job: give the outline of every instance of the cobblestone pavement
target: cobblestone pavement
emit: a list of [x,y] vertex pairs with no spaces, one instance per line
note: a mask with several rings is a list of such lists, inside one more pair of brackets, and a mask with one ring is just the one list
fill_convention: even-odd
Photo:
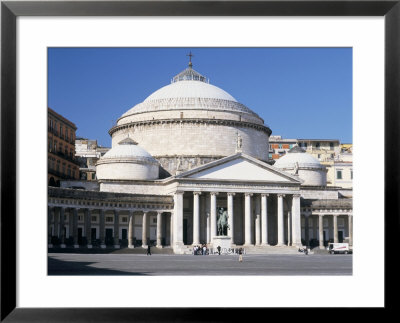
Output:
[[311,276],[332,275],[352,275],[352,255],[306,255],[302,254],[290,255],[244,255],[243,262],[239,262],[237,255],[209,255],[205,256],[181,255],[153,255],[149,256],[129,254],[76,254],[48,253],[48,275],[55,275],[170,275],[178,275],[182,276],[187,275],[266,275],[282,276],[293,275]]

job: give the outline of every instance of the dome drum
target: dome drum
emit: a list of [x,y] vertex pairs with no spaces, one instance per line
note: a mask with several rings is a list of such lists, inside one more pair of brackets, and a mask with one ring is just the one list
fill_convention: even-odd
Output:
[[100,180],[104,179],[109,180],[153,180],[158,179],[159,175],[159,164],[157,163],[147,164],[134,159],[112,159],[105,161],[99,161],[96,168],[97,178]]
[[[114,132],[112,138],[113,145],[127,135],[126,132],[156,159],[165,158],[176,156],[222,157],[231,155],[236,153],[237,139],[238,135],[242,136],[243,143],[242,152],[264,161],[268,161],[268,151],[264,147],[268,147],[269,135],[267,131],[268,128],[262,130],[257,128],[262,126],[249,124],[248,127],[242,127],[240,123],[236,123],[231,124],[224,122],[216,122],[210,123],[203,121],[201,122],[163,123],[156,123],[149,125],[139,125]],[[167,168],[166,170],[172,175],[175,174],[176,169]]]

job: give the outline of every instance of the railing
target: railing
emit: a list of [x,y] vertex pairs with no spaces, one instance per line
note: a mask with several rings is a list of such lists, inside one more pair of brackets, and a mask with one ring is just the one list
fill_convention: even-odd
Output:
[[71,175],[68,175],[56,170],[49,168],[48,169],[48,173],[49,173],[56,176],[61,178],[64,179],[68,179],[66,180],[70,179],[74,180],[76,178]]

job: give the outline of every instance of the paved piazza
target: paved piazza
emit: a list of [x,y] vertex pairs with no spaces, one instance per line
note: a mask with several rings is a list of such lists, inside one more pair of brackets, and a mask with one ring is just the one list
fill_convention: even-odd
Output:
[[276,276],[295,275],[309,276],[332,275],[352,275],[352,255],[323,255],[319,254],[307,255],[302,254],[294,255],[244,255],[242,264],[238,260],[238,256],[220,255],[195,256],[191,255],[151,255],[151,256],[132,254],[75,254],[49,253],[48,262],[48,275],[170,275],[260,275],[272,275]]

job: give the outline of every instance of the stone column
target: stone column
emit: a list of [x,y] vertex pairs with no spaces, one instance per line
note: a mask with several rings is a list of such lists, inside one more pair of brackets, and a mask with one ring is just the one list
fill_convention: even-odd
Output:
[[53,212],[54,216],[54,237],[55,235],[58,239],[59,237],[59,207],[55,207]]
[[184,192],[182,191],[176,191],[174,195],[174,245],[177,246],[183,246],[183,198]]
[[114,248],[118,249],[119,247],[120,249],[119,240],[119,212],[118,210],[114,210]]
[[133,241],[134,231],[133,233],[134,227],[134,218],[133,211],[131,210],[129,210],[129,217],[128,234],[128,248],[133,249],[134,247]]
[[50,207],[49,205],[48,210],[48,247],[51,248],[53,247],[52,242],[52,218],[54,213],[53,211],[53,207]]
[[206,205],[206,199],[204,195],[200,197],[200,242],[202,243],[207,242],[206,231],[207,212]]
[[245,245],[249,246],[250,245],[251,245],[252,238],[251,235],[251,196],[254,194],[250,193],[245,193]]
[[304,214],[305,224],[304,228],[305,232],[304,230],[305,236],[305,243],[308,248],[309,244],[309,214],[307,213]]
[[320,249],[324,249],[324,245],[323,228],[323,215],[321,214],[319,214],[319,247]]
[[211,232],[210,237],[212,242],[213,237],[217,236],[217,205],[216,198],[218,194],[218,192],[211,192],[210,195],[211,200],[210,203],[210,222]]
[[143,248],[147,248],[148,247],[147,240],[147,236],[148,218],[148,212],[143,212],[142,227],[142,246]]
[[60,209],[60,246],[61,248],[65,248],[66,247],[65,242],[65,233],[64,229],[65,225],[65,210],[62,206]]
[[257,245],[261,245],[261,213],[260,198],[257,194],[257,196],[255,196],[255,237],[255,244]]
[[261,239],[262,239],[261,243],[263,246],[267,246],[268,244],[268,231],[267,212],[267,197],[270,195],[268,194],[261,194],[261,226],[262,224],[261,233]]
[[199,197],[201,193],[202,192],[193,192],[193,240],[192,245],[196,245],[200,244],[200,210]]
[[105,213],[104,209],[100,209],[99,212],[99,227],[100,247],[102,248],[106,248],[105,241]]
[[281,194],[276,195],[278,196],[277,216],[278,236],[277,246],[283,246],[284,244],[284,220],[283,203],[283,199],[285,195]]
[[353,216],[354,215],[350,214],[348,216],[348,222],[349,238],[349,246],[353,246]]
[[301,235],[301,227],[300,206],[300,194],[294,194],[292,200],[292,224],[293,236],[292,245],[299,247],[302,246]]
[[231,238],[231,246],[234,242],[234,209],[233,205],[234,203],[233,198],[235,194],[236,193],[227,193],[227,197],[228,225],[227,235]]
[[312,217],[313,229],[313,239],[317,240],[317,231],[318,233],[317,224],[317,216],[313,216],[312,213],[312,212],[310,213]]
[[91,213],[92,215],[91,209],[86,209],[85,212],[85,222],[87,245],[88,248],[92,248],[91,233]]
[[78,239],[78,210],[77,208],[73,208],[73,227],[72,231],[74,248],[79,248]]
[[288,211],[287,216],[287,245],[290,246],[291,244],[292,237],[291,236],[291,218],[292,212],[290,211]]
[[174,216],[173,212],[170,212],[170,246],[172,246],[174,241],[173,238],[174,240]]
[[157,240],[156,247],[158,248],[162,248],[162,213],[163,212],[159,211],[157,213]]
[[334,232],[334,243],[338,243],[339,242],[338,235],[338,225],[337,218],[338,220],[338,215],[334,214],[336,215],[333,215]]
[[211,222],[211,212],[210,214],[211,207],[210,202],[211,204],[211,197],[212,196],[208,195],[204,198],[206,198],[206,209],[205,207],[206,213],[206,243],[210,243],[211,241],[211,228],[210,230]]

